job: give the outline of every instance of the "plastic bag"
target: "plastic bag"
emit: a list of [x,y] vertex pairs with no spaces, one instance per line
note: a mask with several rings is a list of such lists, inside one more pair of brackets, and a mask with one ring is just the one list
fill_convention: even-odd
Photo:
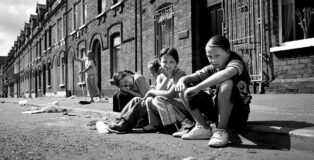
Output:
[[102,121],[97,121],[96,124],[96,128],[99,134],[100,133],[109,133],[109,129],[107,125]]

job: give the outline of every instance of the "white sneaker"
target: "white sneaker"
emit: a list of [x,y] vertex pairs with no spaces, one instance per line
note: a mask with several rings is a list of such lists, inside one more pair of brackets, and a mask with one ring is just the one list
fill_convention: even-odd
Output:
[[228,144],[229,140],[228,139],[228,134],[226,130],[224,129],[214,129],[213,131],[213,135],[208,143],[209,146],[214,147],[223,147]]
[[101,99],[97,97],[93,98],[96,100],[93,101],[97,102],[100,102]]
[[189,140],[198,139],[210,139],[211,135],[212,137],[212,132],[211,128],[207,129],[206,129],[202,126],[199,124],[197,122],[195,126],[194,126],[192,130],[187,133],[182,135],[182,139],[191,139]]

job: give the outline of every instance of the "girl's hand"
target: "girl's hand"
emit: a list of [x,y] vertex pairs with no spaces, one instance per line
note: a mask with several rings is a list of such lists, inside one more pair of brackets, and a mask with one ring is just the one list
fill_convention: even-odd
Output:
[[145,95],[143,98],[146,99],[148,97],[152,96],[153,95],[150,89]]
[[164,74],[166,77],[170,77],[171,74],[168,72],[166,68],[162,67],[159,68],[160,73]]
[[120,87],[120,89],[121,91],[129,93],[129,88],[125,87]]
[[82,71],[77,72],[80,74],[85,73]]
[[185,96],[188,98],[190,98],[196,95],[200,92],[200,88],[199,90],[197,86],[192,86],[194,87],[187,88],[185,92]]
[[185,91],[186,87],[186,86],[183,82],[179,81],[178,81],[175,87],[175,91],[177,92],[181,92]]

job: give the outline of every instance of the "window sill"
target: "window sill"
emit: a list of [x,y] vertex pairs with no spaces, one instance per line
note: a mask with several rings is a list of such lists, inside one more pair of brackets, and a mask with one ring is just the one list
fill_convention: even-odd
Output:
[[106,12],[107,11],[104,11],[102,12],[96,16],[96,19],[98,19],[103,16]]
[[69,35],[71,36],[75,34],[76,32],[76,30],[72,31]]
[[81,30],[85,28],[86,26],[87,28],[87,24],[86,23],[84,24],[78,28],[80,29],[78,30]]
[[76,83],[78,84],[78,86],[82,87],[86,87],[86,85],[85,81],[83,82]]
[[65,84],[59,84],[60,89],[61,88],[65,88]]
[[291,50],[296,49],[300,49],[310,47],[314,47],[314,38],[310,38],[306,39],[293,41],[282,43],[282,45],[280,46],[270,48],[270,52],[275,52]]

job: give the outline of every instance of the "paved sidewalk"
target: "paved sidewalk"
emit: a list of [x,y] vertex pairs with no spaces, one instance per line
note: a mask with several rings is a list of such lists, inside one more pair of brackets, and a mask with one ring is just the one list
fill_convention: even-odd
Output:
[[[258,145],[261,144],[268,144],[275,148],[284,149],[292,149],[305,150],[314,152],[314,94],[254,94],[251,106],[251,110],[248,127],[248,130],[240,133],[240,136]],[[28,102],[27,104],[41,106],[57,101],[59,102],[59,106],[64,107],[74,112],[96,112],[101,114],[104,116],[116,116],[119,114],[112,111],[112,104],[107,101],[103,101],[86,105],[82,105],[77,102],[85,99],[81,97],[69,98],[47,97],[41,97],[39,98],[27,98]],[[25,98],[0,98],[0,102],[6,102],[17,103]]]

